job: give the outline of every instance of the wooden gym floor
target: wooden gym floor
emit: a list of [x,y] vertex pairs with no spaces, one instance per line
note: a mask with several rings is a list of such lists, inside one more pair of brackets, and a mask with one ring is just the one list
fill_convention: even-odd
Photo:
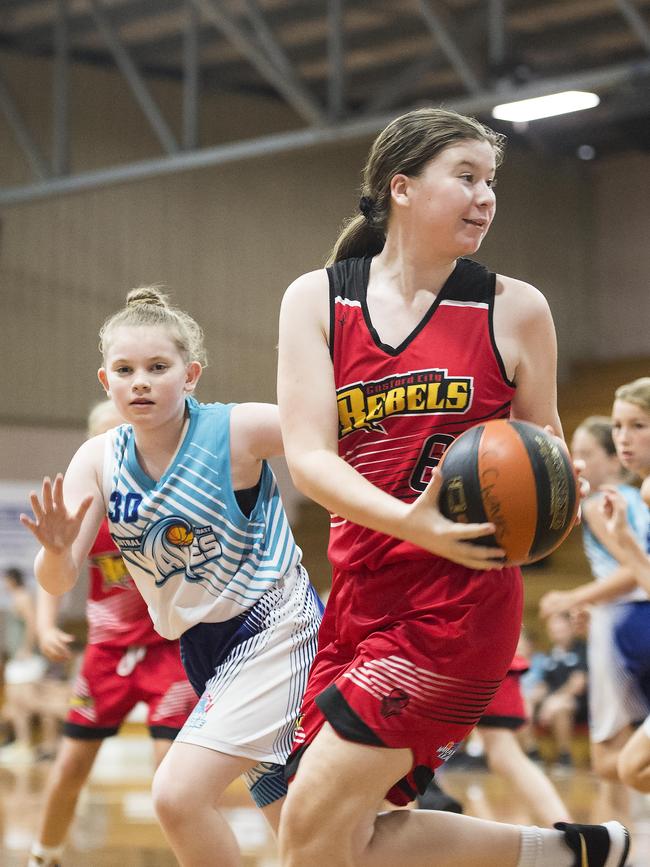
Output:
[[[111,739],[104,744],[90,782],[82,796],[77,815],[69,839],[63,867],[175,867],[176,861],[166,845],[153,814],[149,790],[151,760],[149,739],[140,735],[127,735]],[[38,763],[21,767],[0,767],[0,866],[5,867],[25,867],[28,848],[33,838],[41,807],[43,789],[50,763]],[[449,769],[439,777],[447,791],[463,801],[467,814],[511,822],[532,823],[519,798],[511,792],[503,781],[484,771],[460,771]],[[237,782],[228,790],[224,806],[242,846],[244,867],[279,867],[273,839],[262,817],[252,805],[243,784]],[[558,775],[552,768],[549,772],[577,821],[600,821],[613,816],[599,815],[599,785],[585,767]],[[634,817],[631,823],[635,833],[634,867],[648,867],[650,863],[650,801],[639,795],[633,808]]]

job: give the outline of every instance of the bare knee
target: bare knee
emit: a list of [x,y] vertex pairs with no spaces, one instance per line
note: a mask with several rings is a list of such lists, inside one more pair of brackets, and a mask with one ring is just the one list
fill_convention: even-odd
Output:
[[356,821],[350,811],[339,809],[337,804],[330,799],[320,797],[316,787],[301,790],[295,783],[290,789],[282,810],[279,831],[279,843],[282,864],[288,867],[301,867],[308,864],[312,867],[335,867],[340,864],[348,864],[360,854],[360,842]]
[[640,757],[631,752],[623,751],[619,756],[617,769],[618,771],[617,778],[624,784],[639,791],[650,792],[650,776],[648,772],[650,769],[647,764],[639,761]]
[[156,770],[152,784],[152,797],[155,813],[162,826],[168,828],[183,823],[196,814],[197,808],[202,805],[195,803],[192,787],[182,780],[171,778],[164,765]]
[[287,854],[302,850],[311,844],[318,843],[317,839],[325,826],[326,822],[319,822],[319,812],[322,806],[325,810],[325,816],[328,812],[325,805],[318,805],[318,797],[302,797],[297,783],[290,787],[289,792],[282,809],[278,834],[281,850]]
[[612,753],[601,751],[597,753],[593,750],[591,760],[592,771],[601,779],[610,782],[616,782],[620,780],[617,763],[618,757],[617,753]]

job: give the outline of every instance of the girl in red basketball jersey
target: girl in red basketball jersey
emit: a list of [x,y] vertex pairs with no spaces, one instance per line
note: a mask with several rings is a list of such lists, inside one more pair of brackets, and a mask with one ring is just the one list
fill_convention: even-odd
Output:
[[556,339],[550,312],[543,296],[528,283],[493,274],[472,260],[496,212],[493,183],[502,148],[501,138],[474,120],[444,110],[422,109],[397,118],[375,139],[365,171],[359,216],[349,222],[334,248],[331,267],[301,276],[287,289],[280,316],[279,399],[286,453],[296,485],[332,513],[329,554],[333,567],[333,584],[287,772],[295,776],[281,819],[280,844],[283,867],[433,867],[622,867],[627,849],[627,831],[617,822],[601,826],[563,825],[557,830],[510,826],[447,813],[408,810],[377,814],[385,796],[395,804],[409,803],[477,722],[505,676],[515,652],[521,621],[522,593],[520,571],[502,564],[503,552],[481,541],[495,530],[491,524],[459,525],[447,521],[436,507],[440,483],[435,467],[444,449],[460,432],[486,419],[514,417],[561,430],[556,407]]

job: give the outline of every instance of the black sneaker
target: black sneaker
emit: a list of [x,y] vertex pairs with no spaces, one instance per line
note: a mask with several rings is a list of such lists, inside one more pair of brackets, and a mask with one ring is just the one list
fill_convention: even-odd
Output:
[[589,825],[569,823],[557,823],[553,826],[564,833],[566,843],[576,856],[573,867],[624,867],[630,844],[629,831],[616,820],[598,825]]
[[443,811],[463,814],[463,807],[461,803],[450,795],[442,790],[435,780],[431,780],[424,793],[416,797],[418,809]]

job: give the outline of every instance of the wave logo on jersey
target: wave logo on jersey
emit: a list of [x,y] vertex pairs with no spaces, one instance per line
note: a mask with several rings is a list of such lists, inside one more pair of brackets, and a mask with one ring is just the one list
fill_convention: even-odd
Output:
[[185,579],[192,582],[201,582],[207,575],[206,565],[221,556],[222,548],[211,526],[201,527],[194,527],[186,520],[177,516],[169,516],[154,523],[145,534],[141,543],[141,550],[144,556],[155,563],[158,576],[155,581],[157,587],[163,586],[170,578],[182,573]]
[[388,417],[398,415],[464,414],[470,409],[473,397],[473,377],[449,376],[447,369],[427,369],[394,375],[370,382],[359,382],[336,390],[339,419],[339,439],[357,430],[386,432],[382,422]]

